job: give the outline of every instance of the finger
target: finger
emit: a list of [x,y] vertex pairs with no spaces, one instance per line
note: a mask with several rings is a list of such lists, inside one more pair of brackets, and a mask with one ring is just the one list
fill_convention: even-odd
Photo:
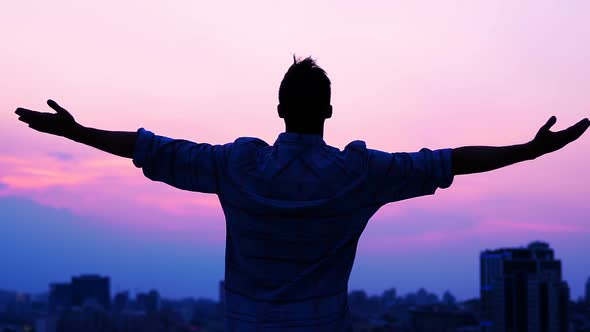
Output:
[[19,116],[19,120],[27,124],[28,124],[28,126],[35,129],[36,128],[43,125],[43,122],[36,119],[27,119],[20,117]]
[[46,122],[35,119],[36,120],[26,121],[22,121],[28,124],[28,127],[39,131],[44,131],[45,133],[47,127],[47,123]]
[[47,99],[47,104],[59,114],[64,114],[62,115],[69,114],[68,112],[54,101],[50,99],[48,101]]
[[38,113],[38,112],[23,108],[17,108],[15,112],[16,114],[20,116],[20,115],[27,114]]
[[21,114],[23,115],[19,116],[18,120],[28,123],[30,123],[34,117],[30,114]]
[[566,137],[571,141],[575,140],[578,138],[590,127],[590,121],[587,119],[582,119],[577,123],[564,130],[563,130],[559,133]]
[[19,115],[19,119],[31,119],[39,116],[40,112],[30,111],[26,110],[28,111],[24,111],[17,113]]
[[18,118],[18,120],[28,124],[30,124],[34,122],[39,122],[34,119],[29,117],[23,116],[22,116]]
[[556,122],[556,118],[555,116],[551,116],[549,120],[546,123],[546,124],[541,127],[541,130],[544,131],[548,131]]
[[31,111],[31,112],[22,113],[19,118],[19,120],[20,120],[27,123],[36,122],[41,122],[49,120],[50,118],[56,116],[52,113],[44,113]]
[[46,132],[45,128],[38,124],[29,124],[28,127],[34,130],[42,132]]
[[568,131],[576,131],[583,130],[589,126],[590,125],[590,121],[587,120],[589,119],[583,119],[578,122],[565,130]]

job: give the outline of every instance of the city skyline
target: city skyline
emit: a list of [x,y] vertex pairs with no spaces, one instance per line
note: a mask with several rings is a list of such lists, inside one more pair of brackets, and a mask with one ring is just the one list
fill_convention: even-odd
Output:
[[[381,289],[360,286],[354,287],[349,287],[349,292],[358,291],[366,292],[368,296],[380,295],[384,292],[393,288],[397,290],[398,294],[411,293],[421,289],[426,289],[432,291],[442,297],[443,293],[448,292],[456,296],[457,300],[465,301],[480,297],[480,284],[479,265],[474,270],[477,275],[478,281],[477,293],[470,296],[465,296],[459,292],[458,294],[450,287],[434,288],[427,285],[419,285],[414,288],[399,288],[393,284],[387,286]],[[60,283],[69,280],[70,276],[78,275],[95,276],[100,276],[104,274],[91,270],[83,272],[78,272],[65,275],[61,279],[49,280],[45,283],[46,289],[42,290],[18,289],[6,287],[0,284],[0,291],[10,291],[24,293],[35,296],[48,293],[53,283]],[[110,293],[112,297],[121,292],[127,292],[133,295],[148,292],[154,290],[162,291],[158,287],[143,283],[143,287],[139,287],[130,285],[123,285],[112,279],[110,274],[103,273],[111,279]],[[217,300],[219,299],[219,289],[211,286],[217,285],[220,280],[223,281],[223,277],[206,287],[210,291],[204,294],[184,294],[176,293],[172,295],[165,293],[161,293],[162,297],[176,300],[189,297]],[[586,280],[580,293],[580,294],[571,293],[570,297],[572,301],[588,297],[590,293],[590,276],[583,275],[580,279]],[[514,249],[516,248],[525,249],[533,243],[545,243],[540,240],[536,240],[523,244],[492,248],[481,249],[478,254],[480,255],[489,251],[500,251],[510,248]],[[564,276],[564,281],[568,282],[567,276]],[[566,262],[561,262],[561,265],[566,265]],[[475,263],[481,264],[479,260]],[[168,280],[172,283],[174,279]]]
[[[590,305],[590,277],[586,283],[586,298],[571,299],[567,281],[562,278],[562,262],[549,243],[535,241],[524,245],[481,250],[479,254],[481,297],[459,301],[448,289],[442,294],[433,293],[422,287],[414,292],[401,294],[394,286],[377,295],[369,295],[363,290],[349,290],[347,297],[356,332],[371,327],[392,331],[422,332],[444,327],[472,331],[532,330],[537,331],[577,331],[589,322],[588,309]],[[157,289],[132,293],[127,290],[114,292],[111,286],[111,277],[106,275],[84,274],[71,276],[68,281],[63,280],[49,283],[49,292],[42,294],[34,294],[0,291],[0,326],[18,328],[28,331],[27,326],[35,326],[43,331],[65,330],[79,330],[84,327],[92,328],[124,324],[143,325],[158,324],[152,317],[168,317],[164,326],[171,328],[168,324],[209,329],[215,326],[219,329],[223,319],[225,289],[223,279],[218,284],[218,299],[212,299],[190,296],[174,299],[163,297]],[[134,317],[131,324],[129,317]]]
[[[46,281],[86,272],[112,275],[123,284],[162,289],[163,294],[216,294],[216,282],[223,278],[225,224],[216,196],[185,192],[146,180],[132,162],[56,137],[35,133],[18,122],[13,112],[17,106],[47,112],[46,99],[53,98],[70,111],[85,126],[114,130],[135,130],[142,126],[159,134],[201,142],[228,143],[240,136],[257,136],[272,144],[284,126],[276,114],[278,83],[295,55],[315,57],[333,81],[334,116],[326,124],[325,141],[339,148],[356,139],[364,139],[369,147],[393,152],[473,145],[507,145],[527,142],[552,114],[557,116],[556,131],[588,116],[588,99],[590,46],[580,41],[590,26],[586,13],[590,12],[590,2],[578,0],[568,2],[508,1],[468,3],[456,7],[436,1],[407,4],[367,1],[362,6],[346,1],[335,7],[326,2],[300,2],[298,6],[269,1],[235,2],[231,5],[185,1],[169,4],[110,1],[74,3],[61,1],[20,1],[6,4],[0,15],[0,33],[5,45],[0,63],[0,127],[5,143],[0,148],[0,258],[5,265],[0,284],[11,288],[40,289]],[[456,177],[451,187],[433,195],[387,205],[372,218],[360,240],[348,289],[362,288],[373,294],[395,284],[403,293],[424,285],[440,294],[448,287],[462,300],[478,294],[477,257],[479,250],[543,240],[549,242],[564,261],[563,272],[575,299],[582,294],[588,274],[590,243],[588,239],[590,140],[585,136],[560,152],[489,173]],[[299,23],[304,15],[308,24]]]

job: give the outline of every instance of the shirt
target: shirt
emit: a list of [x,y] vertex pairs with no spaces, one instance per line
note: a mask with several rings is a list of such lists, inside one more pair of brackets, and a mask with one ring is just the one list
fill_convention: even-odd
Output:
[[228,331],[351,331],[351,319],[347,300],[349,276],[353,265],[358,241],[369,219],[379,208],[387,203],[435,193],[438,188],[448,188],[453,180],[451,165],[451,149],[432,150],[423,148],[417,152],[402,152],[390,153],[367,148],[364,141],[353,141],[342,150],[326,144],[320,135],[281,132],[272,146],[257,138],[243,137],[225,145],[214,145],[156,135],[140,127],[133,154],[133,162],[149,179],[166,183],[180,189],[217,195],[226,219],[225,285],[225,323]]

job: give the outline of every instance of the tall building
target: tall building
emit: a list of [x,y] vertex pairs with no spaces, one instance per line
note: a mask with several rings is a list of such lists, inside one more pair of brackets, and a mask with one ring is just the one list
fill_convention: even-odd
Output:
[[590,277],[589,277],[585,285],[585,300],[586,304],[590,305]]
[[50,283],[49,300],[49,308],[50,312],[60,311],[69,309],[72,305],[72,289],[70,283]]
[[225,309],[225,291],[224,280],[223,280],[219,282],[219,304],[220,312],[223,313]]
[[13,310],[14,313],[17,314],[30,313],[32,309],[31,301],[31,297],[30,294],[26,293],[17,293],[14,299]]
[[481,331],[486,332],[567,332],[567,306],[569,299],[569,289],[567,283],[562,280],[561,269],[561,261],[554,258],[554,253],[547,243],[541,242],[532,242],[525,248],[504,248],[493,250],[485,250],[480,255]]
[[82,275],[78,277],[72,277],[71,281],[72,297],[72,305],[81,307],[85,305],[98,305],[105,310],[110,310],[110,277],[103,277],[96,275]]

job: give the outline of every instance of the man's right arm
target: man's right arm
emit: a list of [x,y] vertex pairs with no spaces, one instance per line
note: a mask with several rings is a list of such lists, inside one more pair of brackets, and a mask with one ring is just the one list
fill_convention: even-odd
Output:
[[535,159],[540,156],[560,149],[577,139],[583,134],[590,125],[590,121],[586,118],[564,130],[552,133],[549,129],[556,123],[556,118],[553,116],[542,126],[533,140],[528,143],[508,146],[495,147],[489,146],[466,146],[452,149],[452,169],[453,175],[469,174],[489,171],[510,165],[522,161]]
[[119,131],[109,131],[86,127],[78,125],[68,134],[65,137],[80,143],[91,146],[106,152],[119,156],[127,158],[133,158],[134,147],[137,139],[137,132]]
[[134,132],[122,131],[109,131],[85,127],[77,123],[71,114],[52,100],[48,100],[48,104],[57,113],[43,113],[22,108],[18,108],[15,113],[19,115],[19,120],[29,124],[30,128],[42,132],[64,137],[118,156],[132,159],[135,166],[142,168],[144,175],[154,181],[164,182],[180,189],[208,193],[217,193],[219,189],[219,169],[223,168],[232,144],[218,145],[213,145],[205,143],[197,143],[182,139],[174,139],[163,136],[156,135],[142,128]]
[[30,128],[42,132],[64,137],[86,145],[88,145],[109,153],[126,158],[133,158],[134,147],[138,135],[136,131],[132,132],[126,131],[109,131],[86,127],[78,124],[70,113],[52,100],[48,100],[47,103],[57,113],[46,113],[38,112],[22,108],[18,108],[15,112],[19,117],[20,120],[28,124]]

